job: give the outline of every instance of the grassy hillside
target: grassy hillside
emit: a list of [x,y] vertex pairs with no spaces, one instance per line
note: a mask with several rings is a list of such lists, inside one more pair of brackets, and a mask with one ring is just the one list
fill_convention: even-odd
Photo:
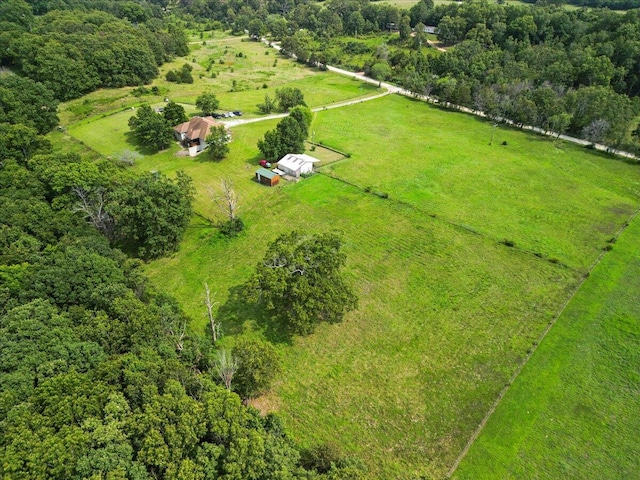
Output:
[[640,289],[640,256],[637,251],[640,240],[640,223],[636,220],[627,229],[574,298],[512,386],[453,477],[460,479],[578,478],[636,479],[640,470],[640,447],[637,440],[640,429],[640,378],[638,368],[640,364],[640,305],[637,294]]
[[[130,88],[100,90],[60,106],[60,116],[62,125],[72,125],[85,118],[91,122],[101,115],[144,103],[161,106],[165,98],[184,104],[189,113],[195,113],[195,98],[205,91],[215,93],[220,101],[220,110],[243,110],[245,117],[261,116],[256,106],[263,102],[266,94],[275,99],[275,90],[283,86],[300,88],[309,106],[325,106],[351,98],[367,96],[377,92],[377,87],[344,77],[310,69],[278,54],[275,50],[260,42],[248,41],[247,37],[235,37],[216,32],[207,32],[202,40],[193,37],[191,44],[191,52],[186,58],[178,58],[161,66],[159,77],[146,88],[157,87],[159,94],[134,97]],[[194,79],[193,84],[180,84],[166,81],[165,76],[169,70],[179,70],[186,62],[193,67],[192,75]]]
[[[260,409],[279,411],[297,440],[304,445],[329,441],[366,462],[373,478],[412,478],[416,475],[443,476],[517,366],[575,288],[585,268],[592,263],[621,224],[640,203],[640,171],[633,165],[565,145],[560,149],[548,140],[514,130],[496,129],[493,145],[488,145],[493,129],[489,123],[398,97],[389,97],[318,113],[312,127],[315,139],[350,153],[352,157],[323,167],[320,174],[299,183],[267,188],[252,181],[259,157],[255,142],[276,123],[272,121],[236,127],[229,157],[221,162],[176,157],[170,152],[142,158],[134,168],[170,173],[182,168],[193,177],[198,190],[196,216],[178,253],[147,265],[148,273],[157,285],[177,296],[199,333],[206,334],[202,284],[207,281],[216,295],[226,343],[233,342],[233,334],[249,330],[276,343],[285,361],[285,372],[271,393],[255,402]],[[312,336],[290,338],[243,300],[240,288],[277,234],[295,229],[310,233],[337,229],[343,234],[348,261],[346,275],[360,296],[360,306],[341,325],[323,326]],[[248,228],[239,238],[226,239],[218,235],[215,222],[221,218],[207,190],[218,185],[222,177],[232,178],[241,197],[241,216]],[[127,119],[113,116],[92,122],[101,135],[84,135],[84,140],[99,151],[115,153],[127,143],[119,126]],[[70,132],[82,138],[80,126]],[[514,242],[515,248],[504,245],[505,238]]]

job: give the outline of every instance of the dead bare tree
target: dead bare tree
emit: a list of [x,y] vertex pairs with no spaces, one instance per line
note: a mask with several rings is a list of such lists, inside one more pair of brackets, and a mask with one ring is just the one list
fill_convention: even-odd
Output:
[[167,309],[161,309],[160,315],[162,326],[167,335],[172,338],[175,343],[175,346],[178,353],[182,352],[186,335],[186,320],[182,318],[179,318]]
[[218,322],[217,322],[213,313],[213,307],[219,303],[217,302],[212,302],[210,290],[207,282],[205,282],[205,304],[207,308],[207,313],[209,320],[210,326],[212,333],[213,342],[216,342],[220,336],[220,326]]
[[229,222],[235,223],[238,217],[237,215],[239,207],[239,199],[231,180],[224,178],[221,181],[221,191],[219,192],[210,187],[208,189],[212,196],[212,199],[222,212],[227,217]]
[[230,351],[224,349],[217,352],[217,357],[214,363],[214,368],[223,382],[228,391],[231,389],[231,384],[234,376],[238,368],[238,364],[236,360],[232,355]]
[[77,186],[71,188],[80,200],[73,208],[74,211],[84,213],[86,220],[90,223],[111,241],[114,239],[114,223],[112,218],[107,212],[105,208],[107,198],[107,194],[106,190],[102,188],[98,188],[92,191],[88,191],[81,187]]

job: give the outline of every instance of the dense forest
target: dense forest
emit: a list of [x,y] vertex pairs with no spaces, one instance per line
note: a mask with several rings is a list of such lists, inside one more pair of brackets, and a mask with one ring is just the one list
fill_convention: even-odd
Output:
[[[134,2],[116,2],[88,3],[83,10],[59,9],[48,11],[48,4],[35,4],[38,9],[47,13],[35,17],[29,5],[19,0],[7,0],[0,9],[0,61],[25,76],[44,85],[59,100],[63,101],[78,97],[101,87],[113,87],[132,86],[147,83],[157,76],[159,66],[175,56],[182,56],[188,53],[186,36],[181,28],[165,18],[157,8],[144,8]],[[107,11],[88,9],[104,7]]]

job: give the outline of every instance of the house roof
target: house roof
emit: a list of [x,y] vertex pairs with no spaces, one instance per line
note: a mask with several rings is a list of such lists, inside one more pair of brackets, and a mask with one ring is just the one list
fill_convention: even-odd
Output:
[[255,173],[259,175],[266,178],[271,179],[277,176],[278,176],[278,174],[274,172],[268,170],[264,168],[259,168]]
[[305,154],[288,154],[278,161],[279,167],[283,167],[293,171],[297,171],[303,165],[307,163],[315,163],[320,161],[320,160]]
[[224,125],[223,123],[216,121],[212,116],[204,117],[195,116],[188,121],[174,127],[174,129],[177,133],[184,134],[188,138],[192,140],[199,139],[204,141],[209,133],[212,127]]

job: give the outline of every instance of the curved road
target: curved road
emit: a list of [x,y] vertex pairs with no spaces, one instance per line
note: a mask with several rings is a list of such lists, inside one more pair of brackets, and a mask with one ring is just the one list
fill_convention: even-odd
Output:
[[[427,95],[417,95],[401,87],[386,82],[382,82],[358,73],[351,72],[334,66],[326,65],[326,70],[345,76],[386,89],[386,92],[375,95],[320,107],[312,108],[313,112],[342,107],[376,99],[393,93],[436,104],[441,103],[438,99]],[[585,140],[567,135],[559,135],[554,132],[546,131],[538,127],[525,125],[518,128],[547,136],[560,138],[565,141],[584,146],[592,145],[592,143]],[[284,117],[289,114],[275,114],[267,116],[249,119],[222,121],[229,127]],[[600,144],[593,144],[596,150],[605,152],[640,161],[640,158],[631,153],[610,148]],[[482,117],[487,117],[484,112],[471,109],[463,106],[446,103],[447,108]],[[279,51],[281,47],[262,37],[262,42]],[[505,123],[516,127],[515,123],[507,119],[497,119]]]

